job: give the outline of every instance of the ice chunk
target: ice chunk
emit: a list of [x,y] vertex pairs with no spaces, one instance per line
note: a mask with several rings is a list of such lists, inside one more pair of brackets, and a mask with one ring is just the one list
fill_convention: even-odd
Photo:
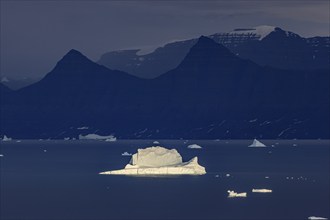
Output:
[[86,130],[90,128],[86,126],[82,126],[84,127],[79,127],[76,129],[81,130]]
[[79,140],[99,140],[114,141],[116,140],[116,137],[112,135],[104,136],[99,135],[95,134],[86,134],[88,135],[83,136],[85,135],[79,135]]
[[187,162],[182,162],[182,158],[175,148],[170,150],[159,146],[156,146],[143,149],[138,149],[138,152],[132,156],[130,163],[126,165],[124,169],[111,171],[102,172],[99,174],[122,175],[202,175],[206,173],[205,168],[198,164],[198,158],[196,157]]
[[247,197],[247,193],[245,192],[241,193],[237,193],[233,191],[229,190],[227,191],[228,193],[228,198],[243,197]]
[[183,163],[182,162],[182,158],[180,154],[178,153],[176,149],[173,149],[169,150],[165,148],[158,146],[154,146],[156,147],[151,147],[144,149],[138,149],[138,152],[132,156],[131,165],[136,165],[142,167],[157,167],[174,165]]
[[199,145],[195,144],[192,144],[190,145],[186,148],[193,149],[201,149],[203,148]]
[[70,137],[65,137],[64,140],[70,140]]
[[114,137],[108,138],[104,141],[108,142],[112,142],[117,141],[117,138],[113,136]]
[[154,141],[153,144],[161,144],[157,141]]
[[125,152],[120,155],[124,156],[132,156],[132,154],[127,152]]
[[310,220],[327,220],[328,218],[321,217],[311,216],[307,218]]
[[252,144],[247,147],[265,147],[267,146],[256,139],[254,139]]
[[8,138],[5,134],[2,140],[3,141],[11,141],[13,139],[9,137]]
[[4,155],[2,154],[0,154],[0,157],[4,157]]
[[272,193],[272,190],[268,189],[252,189],[252,192],[257,193]]

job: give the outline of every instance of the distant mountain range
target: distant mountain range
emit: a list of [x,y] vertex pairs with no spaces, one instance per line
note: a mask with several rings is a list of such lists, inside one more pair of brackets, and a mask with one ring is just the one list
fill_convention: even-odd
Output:
[[0,133],[16,138],[53,138],[76,137],[80,134],[96,133],[100,135],[113,134],[119,138],[187,138],[191,139],[246,138],[330,138],[329,119],[330,101],[329,70],[286,70],[263,66],[237,56],[224,46],[207,37],[200,37],[192,46],[178,66],[154,79],[142,79],[121,71],[112,70],[93,62],[76,50],[72,50],[59,61],[53,70],[37,83],[13,92],[1,85],[1,120]]
[[32,77],[16,78],[16,79],[4,76],[0,79],[0,81],[1,83],[13,90],[17,90],[29,85],[30,85],[40,80],[41,78],[42,77],[38,77],[30,78]]
[[[262,66],[270,66],[276,68],[298,70],[329,69],[330,62],[329,61],[330,37],[320,37],[304,38],[292,32],[282,30],[281,28],[269,26],[260,26],[253,28],[236,29],[228,33],[219,33],[208,36],[216,42],[221,44],[228,48],[231,52],[244,59],[249,59]],[[111,69],[115,69],[127,72],[138,77],[147,78],[155,78],[179,65],[189,51],[192,46],[196,43],[198,39],[192,39],[190,40],[178,41],[170,43],[158,48],[153,52],[145,55],[139,55],[139,49],[114,51],[106,53],[97,62]]]

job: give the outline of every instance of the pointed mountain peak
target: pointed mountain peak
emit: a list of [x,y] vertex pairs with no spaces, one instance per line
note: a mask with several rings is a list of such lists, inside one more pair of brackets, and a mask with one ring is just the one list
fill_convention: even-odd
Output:
[[201,36],[200,36],[197,42],[198,43],[215,43],[212,39],[203,35]]
[[79,51],[75,49],[71,49],[67,54],[74,55],[81,55],[83,54]]
[[212,39],[208,37],[202,36],[200,36],[195,45],[191,48],[190,52],[194,52],[198,51],[200,52],[205,51],[203,52],[208,52],[211,50],[219,52],[222,51],[223,53],[227,53],[231,54],[231,52],[225,47],[221,44],[217,43]]
[[222,45],[217,43],[213,40],[207,37],[203,36],[201,36],[196,43],[190,50],[181,64],[181,66],[186,66],[184,65],[191,66],[196,64],[203,65],[213,65],[213,64],[217,65],[222,62],[222,65],[227,65],[228,63],[232,63],[232,61],[239,59],[233,54],[227,48]]
[[212,54],[216,55],[217,54],[230,55],[234,56],[228,49],[221,44],[217,43],[213,40],[210,38],[203,36],[201,36],[196,43],[191,49],[189,53],[195,53],[206,56],[207,59],[208,55]]
[[75,75],[83,75],[91,73],[95,71],[95,69],[100,68],[100,65],[97,64],[89,59],[79,51],[73,49],[63,56],[63,58],[59,61],[58,61],[55,67],[50,73],[46,75],[45,79],[47,79],[59,77],[64,77],[64,78],[70,75],[72,76]]
[[65,54],[61,60],[57,63],[57,67],[61,67],[61,66],[65,67],[74,65],[78,65],[78,63],[81,67],[81,65],[95,63],[92,61],[80,52],[78,50],[72,49],[67,53]]
[[64,60],[79,60],[83,59],[90,60],[80,52],[78,50],[72,49],[61,59]]

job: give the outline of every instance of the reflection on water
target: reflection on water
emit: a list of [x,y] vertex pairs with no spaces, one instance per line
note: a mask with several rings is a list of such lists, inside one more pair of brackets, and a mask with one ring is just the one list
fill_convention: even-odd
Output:
[[[263,140],[268,148],[248,148],[252,140],[188,141],[184,140],[158,140],[161,146],[177,149],[185,161],[197,155],[201,165],[206,167],[207,174],[203,176],[156,176],[143,177],[98,175],[100,171],[119,169],[129,162],[130,157],[120,155],[125,151],[133,153],[138,149],[154,145],[151,140],[123,140],[115,142],[89,141],[43,141],[1,142],[0,149],[0,169],[1,173],[0,220],[11,219],[111,219],[306,219],[310,216],[329,217],[329,182],[330,142],[325,140],[306,141],[292,140],[288,141],[270,140]],[[227,198],[229,189],[238,192],[247,192],[247,198]],[[272,194],[252,193],[252,189],[272,189]],[[200,144],[204,149],[187,149],[190,144]]]

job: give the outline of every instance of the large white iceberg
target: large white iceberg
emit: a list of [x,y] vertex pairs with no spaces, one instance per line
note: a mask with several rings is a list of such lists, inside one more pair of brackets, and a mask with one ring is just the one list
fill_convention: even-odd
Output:
[[265,147],[267,146],[256,139],[254,139],[252,144],[247,147]]
[[112,135],[104,136],[99,135],[95,134],[86,134],[88,135],[83,136],[85,135],[79,135],[79,140],[101,140],[112,141],[116,141],[116,137]]
[[124,169],[118,170],[108,171],[102,172],[99,174],[120,175],[201,175],[206,174],[205,168],[198,164],[198,158],[196,157],[187,162],[183,162],[181,156],[175,148],[170,150],[159,146],[155,146],[143,149],[138,149],[138,152],[132,156],[130,163],[126,165]]

